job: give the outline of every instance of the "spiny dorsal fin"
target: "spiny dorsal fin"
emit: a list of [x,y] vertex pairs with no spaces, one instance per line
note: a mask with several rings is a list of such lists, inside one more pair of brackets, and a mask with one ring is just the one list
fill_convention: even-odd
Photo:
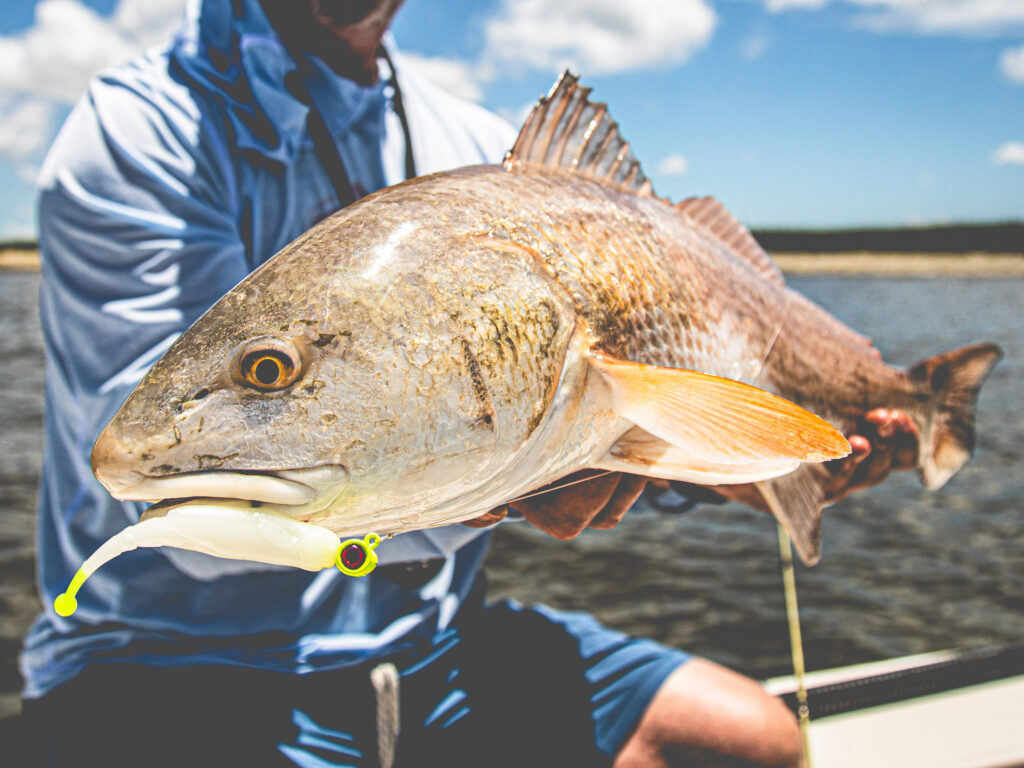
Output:
[[504,164],[509,170],[519,163],[574,170],[596,181],[613,185],[642,196],[654,196],[651,185],[627,143],[619,134],[618,125],[608,114],[606,104],[592,102],[588,99],[591,89],[578,85],[578,77],[565,71],[547,96],[540,99],[528,117],[512,149],[505,157]]
[[771,258],[761,247],[747,228],[741,223],[717,200],[711,197],[689,198],[674,206],[693,221],[703,225],[707,228],[763,277],[779,285],[784,285],[784,278],[778,267]]

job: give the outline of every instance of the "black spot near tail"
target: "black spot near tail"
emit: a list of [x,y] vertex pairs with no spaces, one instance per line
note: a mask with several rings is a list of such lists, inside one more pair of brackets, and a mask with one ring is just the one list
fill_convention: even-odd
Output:
[[975,422],[975,405],[980,387],[991,369],[1003,356],[1002,350],[995,344],[981,343],[929,358],[913,366],[908,372],[911,378],[924,384],[933,397],[935,411],[928,432],[922,435],[920,469],[923,482],[927,488],[938,488],[957,472],[972,454],[976,443]]

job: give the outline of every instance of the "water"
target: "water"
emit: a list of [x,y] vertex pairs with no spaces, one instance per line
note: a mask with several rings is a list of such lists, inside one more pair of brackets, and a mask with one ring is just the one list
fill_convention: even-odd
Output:
[[22,684],[17,668],[17,655],[29,623],[39,608],[34,579],[34,511],[42,445],[42,404],[43,364],[42,345],[37,306],[39,275],[31,273],[0,273],[0,366],[4,381],[0,391],[0,717],[18,709],[16,693]]
[[[1000,342],[1008,354],[987,383],[979,405],[979,443],[975,459],[941,491],[927,494],[907,472],[826,512],[823,562],[811,570],[798,565],[797,576],[808,668],[813,669],[946,648],[969,648],[1019,640],[1024,634],[1024,570],[1021,566],[1024,433],[1020,382],[1024,376],[1024,340],[1020,333],[1024,280],[851,278],[819,277],[792,279],[792,284],[859,330],[871,335],[890,362],[909,364],[924,356],[983,339]],[[787,672],[789,655],[774,525],[770,518],[732,506],[706,507],[678,516],[635,509],[614,532],[589,532],[571,542],[557,542],[525,524],[507,524],[498,532],[488,564],[492,595],[594,612],[607,624],[696,652],[758,677]],[[42,442],[42,352],[36,305],[38,274],[0,272],[0,362],[5,381],[0,394],[0,482],[4,514],[0,515],[0,717],[16,710],[19,682],[16,661],[20,640],[39,605],[33,581],[33,516]]]
[[[1021,413],[1024,345],[1021,328],[1024,280],[805,277],[791,280],[792,285],[874,340],[889,362],[908,365],[925,356],[982,340],[997,340],[1008,354],[988,379],[979,402],[978,445],[974,459],[939,492],[925,492],[911,472],[895,476],[882,486],[853,496],[826,511],[822,562],[810,569],[798,565],[797,580],[808,669],[817,669],[927,651],[1019,641],[1024,634],[1024,475],[1024,417]],[[571,542],[554,542],[527,525],[506,525],[499,531],[489,562],[492,594],[593,612],[608,624],[704,655],[757,677],[788,673],[790,661],[775,528],[771,518],[736,507],[704,506],[679,517],[634,509],[615,531],[592,531]]]

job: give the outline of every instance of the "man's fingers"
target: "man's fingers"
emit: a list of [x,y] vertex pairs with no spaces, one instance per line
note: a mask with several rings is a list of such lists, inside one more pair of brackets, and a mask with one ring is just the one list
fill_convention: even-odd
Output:
[[844,497],[848,493],[851,482],[858,469],[862,464],[872,453],[871,442],[861,435],[849,435],[848,440],[851,447],[851,455],[827,463],[826,467],[830,474],[828,481],[825,486],[825,493],[826,501],[836,501]]
[[[870,437],[875,444],[876,449],[891,450],[891,457],[889,457],[889,470],[906,470],[915,468],[918,462],[919,442],[919,433],[916,425],[907,413],[898,409],[885,409],[881,408],[868,412],[864,417],[864,421],[875,429],[875,435]],[[866,434],[871,430],[864,430]]]
[[892,466],[893,470],[907,470],[915,468],[918,464],[919,444],[919,436],[917,428],[910,416],[903,411],[895,411],[896,416],[894,422],[896,428],[894,457]]
[[884,439],[891,437],[894,432],[894,428],[895,418],[892,414],[897,413],[885,408],[879,408],[864,414],[864,421],[874,426],[874,431],[877,436]]
[[[553,490],[521,501],[513,502],[509,505],[522,513],[527,521],[549,534],[560,539],[571,539],[578,535],[608,503],[617,488],[621,476],[617,473],[598,475],[584,482]],[[595,471],[587,470],[569,475],[553,485],[558,486],[593,475]]]
[[645,477],[635,475],[623,474],[615,490],[609,500],[591,522],[590,527],[598,529],[608,529],[616,527],[642,493],[648,481]]
[[755,483],[751,483],[707,486],[709,490],[727,500],[743,504],[753,509],[770,514],[770,510],[767,505],[762,494]]
[[908,414],[898,409],[878,408],[864,414],[860,422],[848,428],[848,437],[853,453],[847,457],[828,464],[832,477],[827,487],[826,498],[830,501],[836,501],[857,490],[873,486],[883,482],[893,470],[911,469],[917,465],[918,443],[918,432],[916,426]]
[[863,463],[851,482],[850,491],[869,487],[879,484],[885,480],[892,470],[894,447],[892,441],[880,441],[873,449],[870,459]]
[[461,522],[463,525],[473,528],[481,528],[490,526],[499,522],[507,516],[509,510],[507,505],[493,509],[477,518]]

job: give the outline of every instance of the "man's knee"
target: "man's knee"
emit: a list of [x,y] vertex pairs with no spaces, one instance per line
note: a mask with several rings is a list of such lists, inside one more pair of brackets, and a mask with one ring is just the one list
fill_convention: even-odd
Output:
[[651,702],[636,730],[616,759],[615,768],[644,765],[799,766],[801,758],[801,743],[796,720],[781,701],[765,693],[761,686],[752,680],[706,660],[693,659],[679,668],[667,679]]

